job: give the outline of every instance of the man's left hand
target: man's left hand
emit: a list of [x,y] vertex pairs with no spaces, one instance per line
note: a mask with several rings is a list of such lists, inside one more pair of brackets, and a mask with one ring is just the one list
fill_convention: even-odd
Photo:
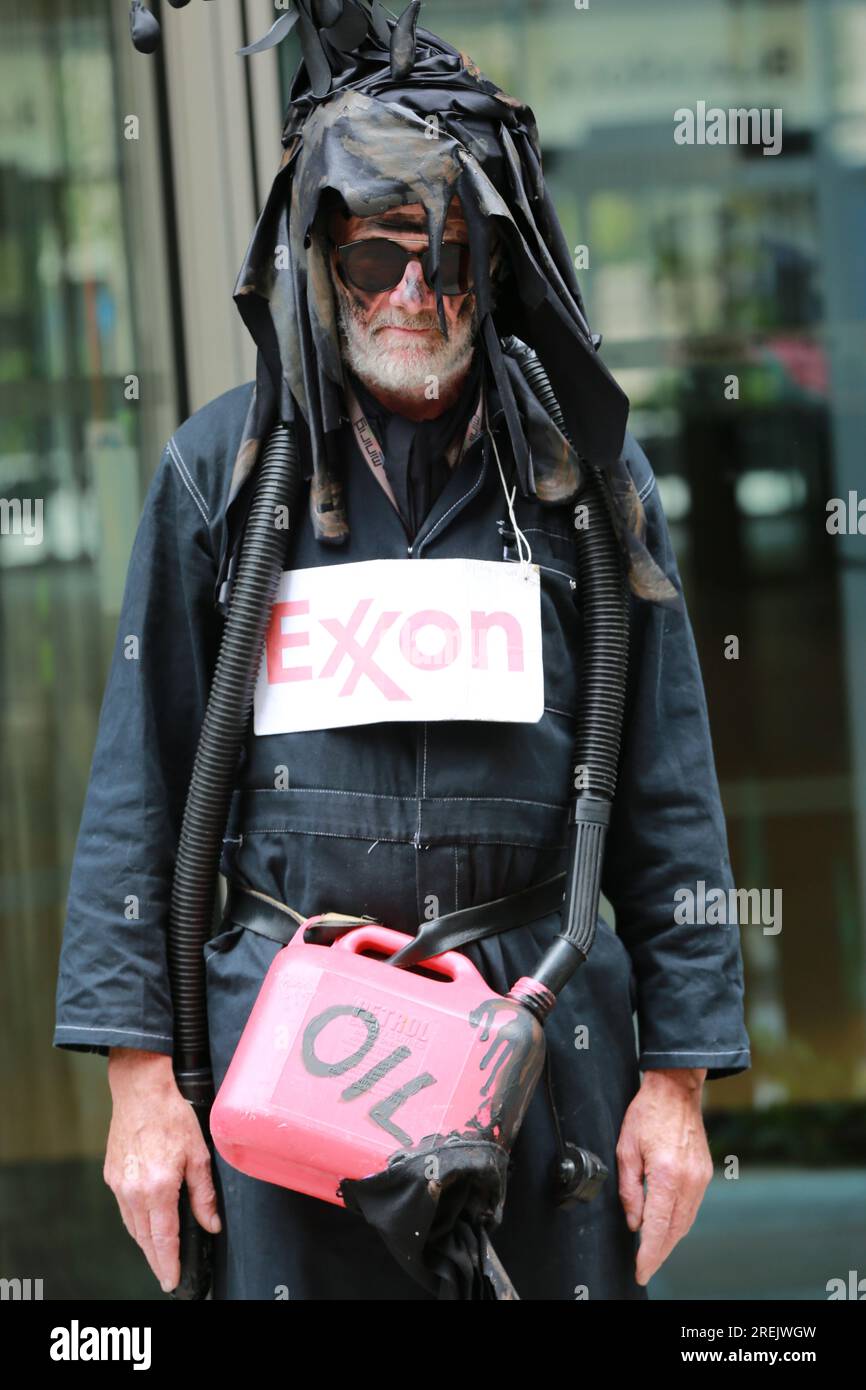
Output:
[[[643,1072],[641,1086],[625,1114],[616,1151],[620,1195],[630,1229],[642,1231],[635,1274],[637,1283],[645,1285],[692,1225],[713,1172],[701,1109],[701,1092],[707,1069],[668,1069]],[[647,1183],[646,1195],[643,1186],[644,1177]]]

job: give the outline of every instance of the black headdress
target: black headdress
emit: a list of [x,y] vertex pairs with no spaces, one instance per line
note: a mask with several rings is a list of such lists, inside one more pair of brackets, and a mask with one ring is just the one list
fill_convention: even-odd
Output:
[[[349,531],[333,444],[346,415],[335,305],[323,241],[316,233],[324,197],[338,196],[353,215],[368,216],[400,204],[421,203],[425,209],[440,324],[447,335],[438,271],[438,254],[446,213],[453,195],[459,196],[467,225],[476,287],[479,339],[502,409],[519,492],[544,502],[563,503],[577,496],[581,479],[580,456],[604,470],[616,528],[629,562],[630,587],[640,598],[677,603],[678,595],[644,547],[645,515],[622,455],[629,401],[598,355],[599,336],[592,335],[563,233],[543,179],[537,129],[532,110],[489,81],[470,58],[417,24],[421,0],[412,0],[397,20],[376,0],[295,0],[295,9],[280,16],[265,37],[240,52],[260,53],[296,29],[303,55],[293,81],[282,133],[283,156],[236,281],[233,298],[259,350],[256,379],[227,497],[229,518],[276,418],[298,422],[309,440],[310,508],[316,535],[323,542],[342,544]],[[501,347],[511,334],[535,349],[558,399],[573,448],[535,402],[515,361]],[[504,247],[508,272],[492,303],[488,270],[493,232]],[[147,52],[156,44],[153,17],[133,0],[133,36]],[[217,588],[225,577],[233,534],[230,520]]]

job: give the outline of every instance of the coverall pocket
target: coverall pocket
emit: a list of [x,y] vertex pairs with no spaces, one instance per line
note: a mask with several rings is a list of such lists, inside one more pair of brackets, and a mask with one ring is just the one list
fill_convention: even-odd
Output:
[[[538,505],[524,510],[522,515],[518,514],[518,523],[530,547],[532,561],[550,572],[577,579],[577,559],[578,535],[574,528],[571,508],[561,508],[554,512]],[[510,560],[520,559],[513,531],[505,535],[505,556]]]
[[574,533],[559,533],[540,528],[530,528],[526,534],[532,551],[532,559],[542,566],[557,571],[564,571],[573,578],[577,578],[577,544]]
[[[574,543],[569,538],[553,539],[532,532],[525,537],[529,542],[531,553],[531,563],[539,565],[543,577],[549,582],[552,579],[567,583],[572,592],[576,591],[578,574]],[[511,563],[520,563],[520,558],[516,545],[507,548],[505,558]]]

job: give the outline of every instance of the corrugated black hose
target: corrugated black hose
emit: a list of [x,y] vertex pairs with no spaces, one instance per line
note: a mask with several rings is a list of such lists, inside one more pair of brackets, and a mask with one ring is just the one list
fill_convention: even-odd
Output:
[[[562,929],[531,976],[555,997],[589,953],[596,931],[604,847],[616,785],[625,700],[629,639],[629,593],[624,560],[613,528],[602,469],[583,460],[584,482],[578,504],[587,508],[576,531],[578,580],[577,601],[582,617],[584,641],[579,682],[578,727],[573,759],[575,796],[570,813],[570,841]],[[529,385],[562,433],[568,438],[562,414],[545,371],[534,351],[515,337],[502,344],[515,357]],[[549,1010],[542,997],[521,1000],[543,1018]]]
[[[252,708],[254,688],[273,599],[287,556],[287,546],[301,492],[302,478],[293,428],[279,423],[265,442],[258,480],[245,527],[231,599],[192,772],[176,858],[168,938],[168,964],[174,1011],[174,1068],[177,1087],[194,1108],[206,1141],[211,1145],[207,1118],[215,1095],[209,1054],[203,945],[212,934],[219,863],[239,759]],[[180,1202],[181,1281],[172,1296],[186,1301],[207,1298],[212,1272],[212,1237],[194,1220],[185,1183]]]

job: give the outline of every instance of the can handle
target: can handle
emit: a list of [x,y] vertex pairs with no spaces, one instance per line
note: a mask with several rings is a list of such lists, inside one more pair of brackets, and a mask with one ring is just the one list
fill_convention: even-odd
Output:
[[[358,916],[351,917],[335,912],[324,912],[300,920],[298,928],[288,942],[288,946],[294,945],[298,946],[312,944],[329,946],[350,930],[368,924],[377,924],[376,919]],[[308,928],[316,931],[318,939],[310,942],[305,938]]]
[[[370,925],[352,930],[336,941],[330,949],[347,951],[358,955],[366,948],[372,946],[393,955],[414,938],[404,933],[379,925]],[[415,964],[443,975],[452,981],[463,979],[476,979],[477,972],[469,958],[457,951],[451,950]]]

